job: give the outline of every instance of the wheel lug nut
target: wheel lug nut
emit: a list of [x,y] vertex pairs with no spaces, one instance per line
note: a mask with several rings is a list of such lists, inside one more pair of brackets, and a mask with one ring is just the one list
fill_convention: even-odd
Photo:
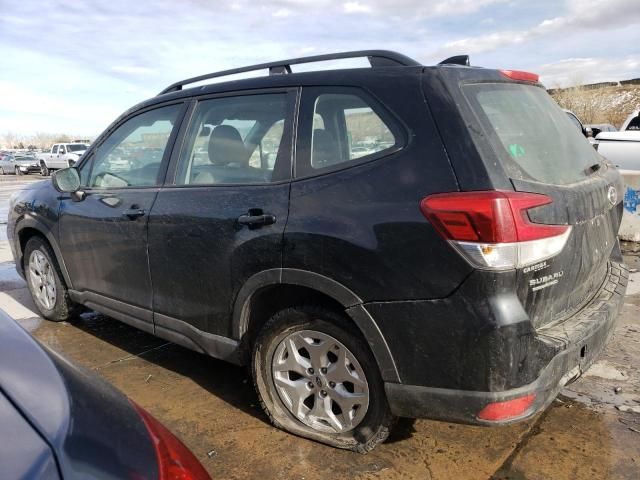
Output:
[[315,388],[314,387],[314,384],[312,382],[308,382],[307,386],[311,389]]
[[323,367],[321,369],[321,373],[324,374],[328,373],[327,372],[327,368]]
[[325,390],[321,390],[320,392],[320,396],[322,397],[326,397],[327,396],[327,392]]
[[309,374],[312,375],[314,374],[314,370],[313,368],[309,368],[308,371]]
[[329,385],[331,388],[335,388],[336,384],[335,382],[331,381],[330,383],[329,381]]

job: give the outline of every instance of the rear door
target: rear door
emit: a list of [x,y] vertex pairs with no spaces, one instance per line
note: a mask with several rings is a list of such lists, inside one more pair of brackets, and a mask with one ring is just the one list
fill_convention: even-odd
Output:
[[[517,293],[536,327],[571,316],[592,298],[604,281],[611,255],[617,255],[617,232],[621,217],[622,184],[618,172],[598,154],[565,114],[539,84],[515,83],[503,78],[498,81],[476,81],[469,79],[461,82],[457,96],[465,100],[461,113],[470,126],[471,135],[491,184],[499,188],[547,195],[552,201],[548,204],[527,210],[528,220],[534,223],[569,225],[572,229],[562,252],[551,258],[518,270]],[[462,190],[469,188],[462,182]]]
[[[173,142],[185,108],[183,102],[151,108],[127,118],[110,133],[89,155],[79,168],[85,198],[66,196],[61,199],[59,227],[60,247],[75,290],[85,292],[91,301],[105,302],[107,298],[121,303],[109,303],[114,309],[123,302],[139,308],[135,316],[146,316],[151,323],[152,292],[147,253],[147,228],[148,216],[165,174]],[[160,147],[162,155],[158,158],[141,155],[147,150]]]
[[282,267],[282,237],[288,214],[294,113],[297,90],[274,90],[197,99],[182,143],[182,150],[174,155],[166,184],[159,194],[149,219],[149,249],[151,274],[154,291],[154,320],[157,330],[163,328],[191,336],[192,328],[228,337],[233,300],[248,278],[260,271]]

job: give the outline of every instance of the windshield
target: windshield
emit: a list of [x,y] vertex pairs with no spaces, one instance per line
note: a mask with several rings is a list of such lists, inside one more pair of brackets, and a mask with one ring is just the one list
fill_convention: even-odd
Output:
[[67,147],[68,151],[73,151],[71,152],[79,151],[83,151],[87,149],[87,146],[82,144],[68,144]]
[[497,84],[484,83],[464,85],[462,89],[474,112],[484,127],[494,149],[510,175],[515,178],[527,178],[546,183],[557,184],[567,184],[580,181],[590,174],[590,167],[598,163],[601,158],[568,116],[542,88],[528,85],[503,83]]

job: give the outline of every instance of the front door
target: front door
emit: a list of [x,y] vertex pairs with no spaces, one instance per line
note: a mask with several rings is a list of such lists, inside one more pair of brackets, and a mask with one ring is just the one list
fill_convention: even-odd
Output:
[[93,296],[90,300],[101,302],[108,300],[126,303],[148,311],[149,317],[152,306],[152,295],[147,254],[147,221],[165,172],[176,130],[184,109],[183,104],[174,104],[149,110],[125,120],[91,152],[79,167],[85,198],[79,201],[77,196],[63,198],[61,202],[59,227],[60,247],[75,290]]
[[281,266],[283,233],[288,213],[289,181],[291,172],[292,136],[296,91],[280,91],[203,99],[196,103],[180,154],[175,156],[164,187],[159,193],[149,218],[149,250],[151,274],[154,291],[154,320],[156,327],[188,333],[192,328],[227,337],[233,301],[244,282],[255,273]]

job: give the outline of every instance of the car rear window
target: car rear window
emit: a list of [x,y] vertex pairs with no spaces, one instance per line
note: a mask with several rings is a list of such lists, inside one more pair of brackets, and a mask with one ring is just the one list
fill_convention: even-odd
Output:
[[497,155],[513,178],[527,178],[546,183],[557,184],[568,184],[583,180],[592,170],[588,168],[599,162],[601,158],[587,140],[544,89],[533,85],[497,83],[464,84],[463,91],[471,107],[483,126]]

